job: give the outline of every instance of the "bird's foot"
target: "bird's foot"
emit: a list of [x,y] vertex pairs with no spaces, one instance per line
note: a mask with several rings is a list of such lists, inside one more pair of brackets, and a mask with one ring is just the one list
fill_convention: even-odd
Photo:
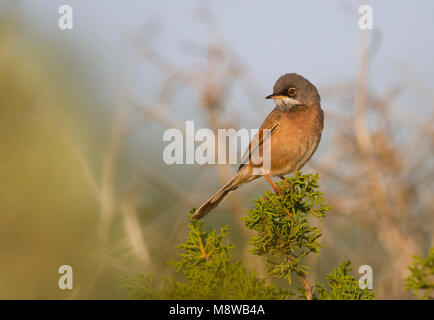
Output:
[[275,193],[282,195],[281,190],[283,188],[276,186],[268,175],[264,175],[267,180],[271,186]]

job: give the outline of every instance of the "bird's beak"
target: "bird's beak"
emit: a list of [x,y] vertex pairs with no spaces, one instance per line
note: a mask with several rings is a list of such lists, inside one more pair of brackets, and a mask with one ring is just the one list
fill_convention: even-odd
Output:
[[276,95],[272,94],[270,96],[269,94],[266,98],[265,96],[265,99],[272,99],[276,100],[277,99],[282,99],[286,97],[281,95]]

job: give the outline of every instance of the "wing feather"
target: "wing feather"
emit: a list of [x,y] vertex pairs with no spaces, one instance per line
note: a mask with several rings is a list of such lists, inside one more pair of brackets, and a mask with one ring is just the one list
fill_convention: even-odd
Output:
[[[248,147],[242,156],[241,163],[239,167],[238,171],[246,164],[250,161],[252,155],[266,140],[271,138],[272,133],[277,129],[280,124],[281,112],[276,109],[274,109],[268,116],[264,121],[260,128],[256,134],[250,142]],[[271,130],[270,134],[264,136],[263,131],[267,129]]]

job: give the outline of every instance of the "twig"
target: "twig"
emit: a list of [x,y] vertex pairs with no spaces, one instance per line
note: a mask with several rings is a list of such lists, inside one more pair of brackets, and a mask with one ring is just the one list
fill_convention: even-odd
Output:
[[304,273],[299,271],[297,274],[304,287],[306,296],[307,301],[308,300],[312,300],[312,295],[311,286],[310,286]]

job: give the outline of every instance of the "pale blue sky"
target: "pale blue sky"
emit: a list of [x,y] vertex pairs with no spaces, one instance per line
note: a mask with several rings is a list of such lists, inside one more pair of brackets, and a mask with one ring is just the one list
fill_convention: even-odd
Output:
[[[307,1],[273,0],[269,1],[241,0],[210,1],[222,36],[238,55],[261,86],[268,88],[281,73],[293,71],[299,72],[318,84],[352,76],[355,71],[355,44],[358,13],[343,4],[349,3],[356,9],[360,1],[316,0]],[[80,45],[87,50],[95,50],[108,73],[119,70],[119,56],[125,34],[140,29],[147,21],[153,21],[161,26],[161,35],[156,43],[157,48],[179,64],[189,63],[184,50],[180,49],[182,44],[189,41],[200,42],[206,38],[203,26],[196,17],[198,1],[187,0],[177,1],[161,0],[157,1],[135,0],[116,1],[112,0],[23,0],[20,8],[21,14],[33,29],[59,39],[59,46],[64,41]],[[374,9],[374,27],[381,28],[383,35],[383,42],[372,68],[373,78],[377,81],[390,81],[389,75],[394,63],[403,63],[409,66],[426,82],[433,83],[434,77],[433,67],[434,47],[432,39],[434,27],[434,1],[367,0]],[[74,10],[74,30],[65,32],[57,29],[58,7],[62,4],[70,4]]]
[[[53,45],[63,49],[46,58],[51,63],[68,64],[64,57],[57,56],[70,48],[73,57],[77,52],[88,59],[85,77],[81,77],[80,84],[92,88],[92,92],[103,98],[103,106],[108,110],[113,110],[122,87],[126,87],[138,99],[145,100],[153,94],[152,87],[158,85],[155,75],[143,63],[143,59],[130,46],[131,35],[143,29],[144,25],[156,25],[159,33],[151,38],[155,48],[173,63],[183,67],[197,61],[199,56],[186,49],[190,43],[204,44],[207,38],[203,23],[198,18],[198,0],[157,1],[143,0],[0,0],[0,11],[4,4],[13,3],[23,29],[35,34],[35,39],[46,39]],[[358,28],[358,7],[362,1],[324,0],[295,1],[287,0],[211,0],[209,5],[214,14],[221,37],[237,55],[257,85],[257,96],[253,99],[259,108],[257,113],[241,112],[252,108],[251,102],[237,92],[227,107],[236,108],[242,115],[240,125],[249,128],[256,128],[272,108],[272,102],[262,99],[272,91],[273,84],[280,75],[289,72],[296,72],[305,76],[319,88],[322,99],[322,105],[326,113],[337,106],[336,101],[321,92],[322,88],[353,78],[356,72],[356,43]],[[422,80],[432,99],[434,79],[434,45],[432,40],[434,27],[434,1],[372,0],[367,2],[373,7],[374,27],[382,32],[382,42],[370,70],[370,90],[381,92],[397,84],[404,84],[409,69]],[[420,119],[431,110],[429,105],[418,96],[417,90],[411,89],[397,98],[405,113],[411,113]],[[58,8],[63,4],[70,4],[74,13],[74,31],[63,31],[58,28]],[[184,119],[199,120],[197,109],[185,108],[185,104],[191,104],[191,96],[181,97],[174,112]],[[153,138],[163,127],[149,135],[143,132],[141,123],[133,140],[140,145],[152,145],[162,149],[161,140]],[[326,148],[331,132],[325,132],[323,142],[318,151],[319,155]],[[75,94],[84,95],[78,86],[70,90]],[[71,68],[76,68],[76,64],[71,63]]]

